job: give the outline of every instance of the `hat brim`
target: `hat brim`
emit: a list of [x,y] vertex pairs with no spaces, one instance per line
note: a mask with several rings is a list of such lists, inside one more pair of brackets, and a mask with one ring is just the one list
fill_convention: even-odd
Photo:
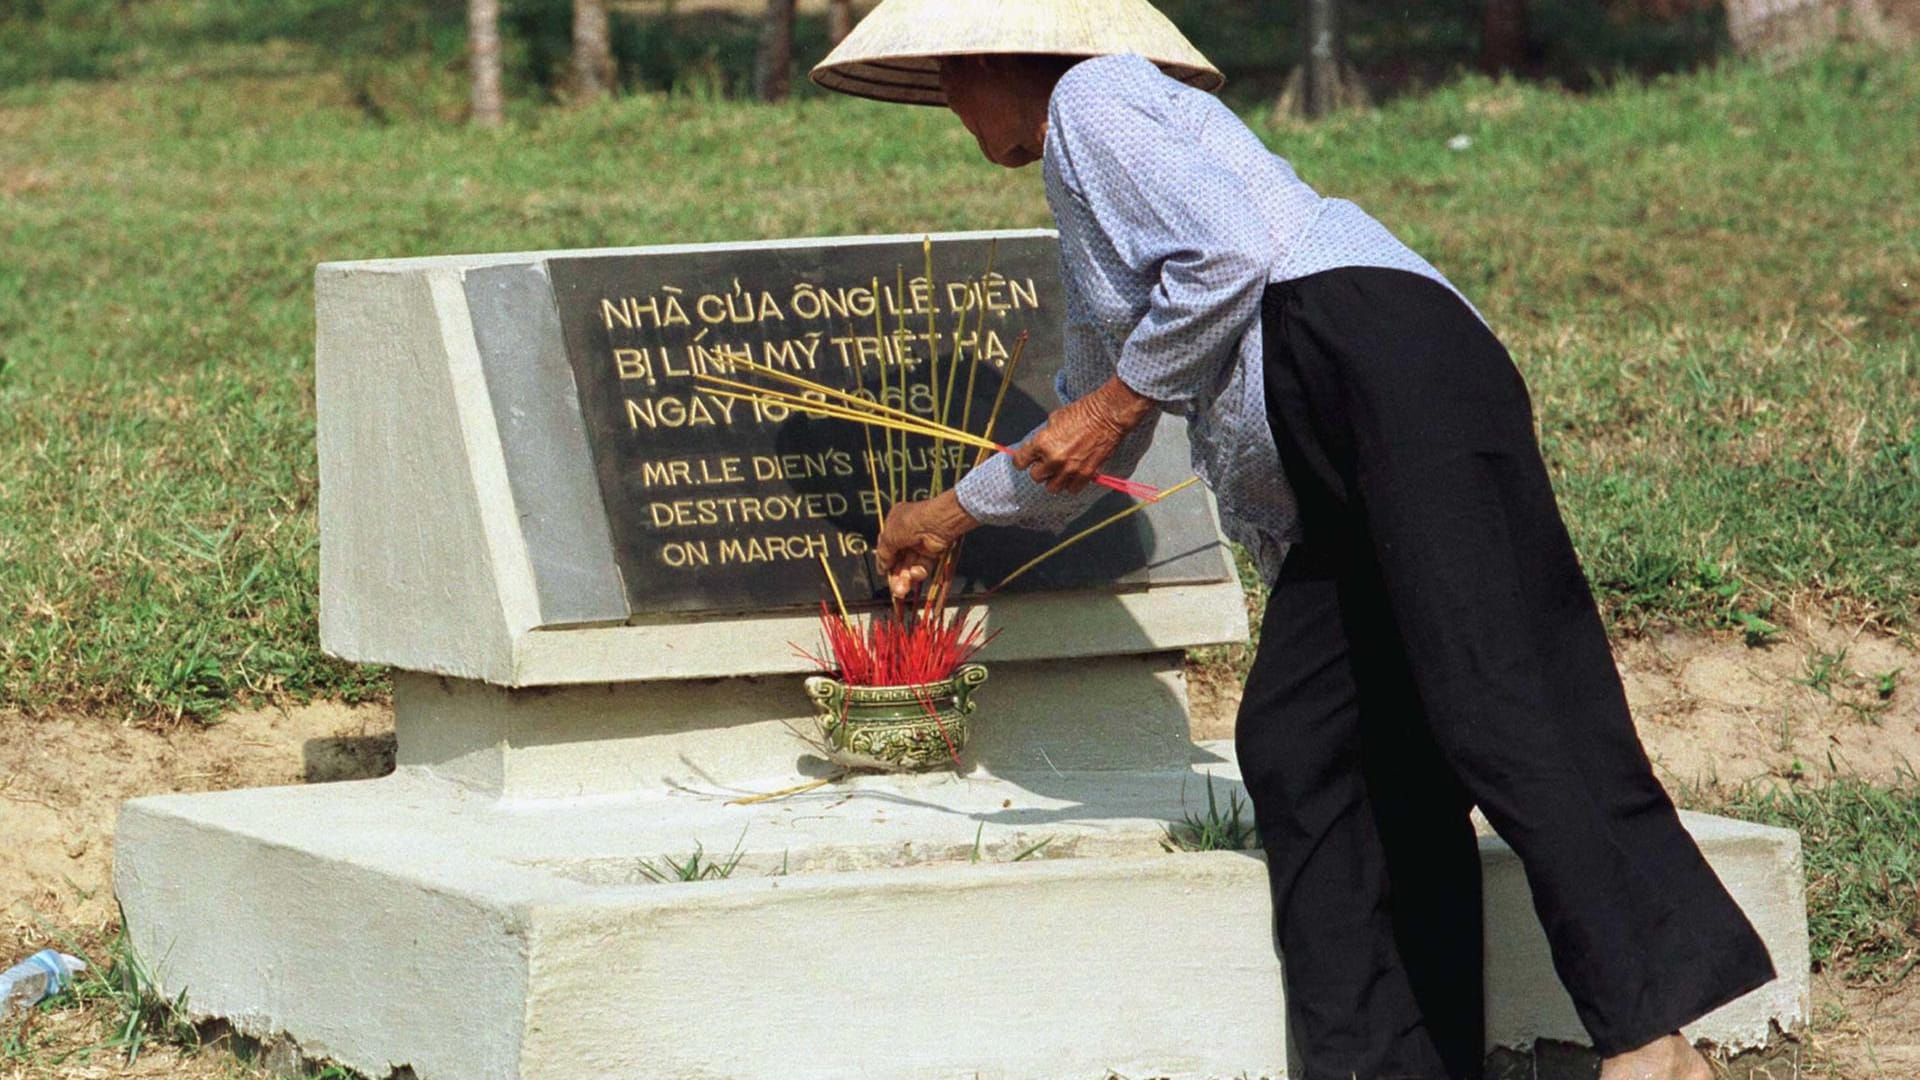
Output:
[[[1028,52],[956,50],[952,51],[835,62],[830,57],[812,69],[810,79],[823,88],[876,101],[944,107],[947,103],[939,74],[942,59],[972,56],[1040,56],[1087,59],[1107,53],[1096,51],[1074,52],[1064,51]],[[1207,92],[1217,92],[1226,78],[1213,68],[1150,58],[1167,76]]]

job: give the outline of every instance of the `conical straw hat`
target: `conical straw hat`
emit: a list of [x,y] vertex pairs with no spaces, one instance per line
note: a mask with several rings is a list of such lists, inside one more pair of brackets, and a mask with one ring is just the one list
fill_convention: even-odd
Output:
[[1225,83],[1222,74],[1147,0],[884,0],[810,73],[813,81],[825,88],[872,99],[913,104],[945,105],[938,72],[941,57],[998,54],[1017,54],[1086,57],[1118,53],[1140,53],[1175,79],[1212,92]]

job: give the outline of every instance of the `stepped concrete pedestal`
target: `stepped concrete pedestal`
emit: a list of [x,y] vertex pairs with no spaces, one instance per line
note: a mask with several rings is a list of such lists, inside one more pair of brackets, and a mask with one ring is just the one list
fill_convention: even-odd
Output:
[[[909,334],[863,339],[849,316],[933,317],[977,349],[1032,334],[1007,401],[1036,418],[1060,356],[1057,256],[1046,233],[933,237],[942,267],[995,258],[996,273],[913,284],[927,257],[918,237],[401,260],[322,266],[317,282],[322,645],[335,657],[394,666],[399,768],[382,780],[138,799],[122,809],[115,877],[130,939],[164,993],[253,1037],[280,1038],[377,1078],[402,1070],[416,1080],[786,1079],[1099,1080],[1107,1076],[1282,1077],[1288,1069],[1280,966],[1272,951],[1265,871],[1256,853],[1171,851],[1167,830],[1239,785],[1230,747],[1190,742],[1183,650],[1246,639],[1245,601],[1208,498],[1196,492],[1152,506],[981,608],[997,638],[964,757],[954,770],[918,776],[842,775],[808,743],[817,733],[793,643],[815,641],[816,553],[870,587],[860,436],[801,416],[754,416],[702,398],[685,371],[736,354],[779,359],[871,393],[866,368],[835,367],[826,344],[916,373]],[[1783,979],[1703,1020],[1692,1034],[1733,1048],[1806,1020],[1808,954],[1797,837],[1790,832],[1692,816],[1687,823],[1770,946]],[[1579,1037],[1510,851],[1486,839],[1489,1029],[1497,1046]],[[968,547],[978,583],[1048,538],[984,530]],[[1185,435],[1167,418],[1136,475],[1162,487],[1186,476]],[[696,882],[661,881],[696,851],[731,873]],[[740,800],[829,776],[833,783],[766,802]],[[988,363],[978,391],[989,397],[1007,368]]]
[[[793,778],[708,782],[689,761],[672,787],[642,793],[503,798],[411,763],[384,780],[135,800],[122,814],[117,882],[135,944],[166,993],[187,992],[189,1009],[260,1037],[291,1035],[302,1051],[380,1078],[404,1064],[420,1080],[574,1080],[649,1077],[1103,1080],[1108,1075],[1196,1078],[1285,1077],[1284,1003],[1262,861],[1255,852],[1174,852],[1163,843],[1169,825],[1204,809],[1208,782],[1223,802],[1238,776],[1226,745],[1200,744],[1186,767],[1037,773],[858,777],[773,802],[737,806],[730,800]],[[1731,1049],[1758,1045],[1807,1019],[1807,944],[1798,841],[1793,832],[1689,814],[1686,823],[1770,947],[1783,978],[1706,1018],[1687,1033]],[[1584,1038],[1553,972],[1517,860],[1495,837],[1485,839],[1490,1047]],[[661,884],[658,873],[697,850],[735,866],[727,879]]]

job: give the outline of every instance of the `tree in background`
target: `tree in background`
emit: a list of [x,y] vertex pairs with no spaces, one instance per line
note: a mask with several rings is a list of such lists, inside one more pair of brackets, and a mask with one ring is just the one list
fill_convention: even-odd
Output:
[[851,31],[853,24],[852,0],[831,0],[828,15],[828,34],[830,46],[837,45],[846,38]]
[[603,96],[612,92],[616,84],[617,68],[611,44],[608,15],[605,0],[574,0],[572,32],[572,94],[582,100]]
[[476,125],[489,128],[501,126],[504,118],[501,54],[499,28],[500,0],[468,0],[468,50],[472,81],[471,94],[471,120]]
[[784,100],[789,94],[794,42],[795,0],[768,0],[766,18],[763,24],[755,68],[754,88],[757,98],[768,102]]
[[1368,99],[1364,84],[1357,71],[1347,59],[1339,0],[1303,0],[1300,4],[1302,39],[1302,61],[1290,76],[1274,108],[1276,114],[1294,114],[1316,119],[1341,108],[1365,105]]
[[1306,0],[1304,7],[1304,50],[1302,73],[1302,111],[1309,117],[1323,116],[1334,109],[1340,74],[1340,64],[1344,54],[1344,41],[1340,33],[1339,6],[1335,0]]
[[1527,0],[1484,0],[1482,18],[1481,66],[1486,71],[1494,74],[1523,70],[1530,60],[1529,27]]

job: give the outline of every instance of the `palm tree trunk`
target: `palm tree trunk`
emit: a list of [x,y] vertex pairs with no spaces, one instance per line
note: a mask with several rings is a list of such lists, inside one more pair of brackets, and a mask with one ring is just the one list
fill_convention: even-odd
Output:
[[469,56],[472,80],[471,93],[471,120],[478,126],[490,128],[500,127],[504,117],[499,28],[500,0],[468,0]]
[[616,65],[610,42],[609,19],[604,0],[574,0],[572,80],[574,95],[581,99],[598,97],[612,92],[617,74]]
[[1270,108],[1275,119],[1291,116],[1318,118],[1342,109],[1367,106],[1369,98],[1363,79],[1346,57],[1340,14],[1341,0],[1303,0],[1300,5],[1303,46],[1300,64],[1291,72],[1280,94]]
[[1303,63],[1302,110],[1310,119],[1325,116],[1335,108],[1339,88],[1341,55],[1337,5],[1335,0],[1305,0],[1305,52]]
[[792,62],[795,0],[768,0],[766,21],[763,25],[755,72],[755,94],[763,101],[779,101],[787,98],[790,88],[790,73]]
[[1520,70],[1527,64],[1529,49],[1528,14],[1526,0],[1484,0],[1481,65],[1489,74]]

